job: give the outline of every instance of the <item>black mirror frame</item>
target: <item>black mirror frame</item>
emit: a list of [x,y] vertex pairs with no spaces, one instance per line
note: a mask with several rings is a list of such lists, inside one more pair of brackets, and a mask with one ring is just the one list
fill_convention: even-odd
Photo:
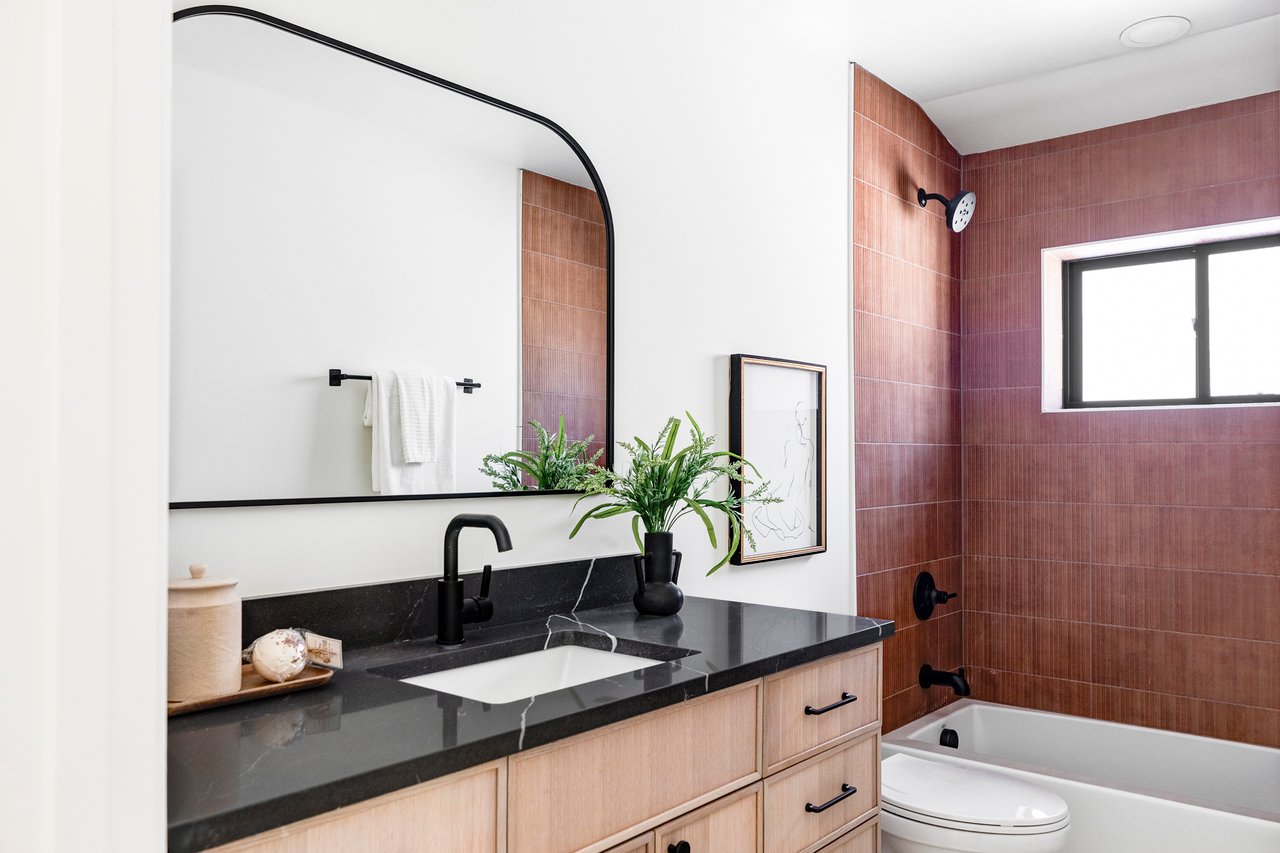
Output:
[[[292,23],[249,8],[229,5],[200,5],[181,10],[173,14],[174,23],[190,18],[211,15],[223,15],[249,19],[311,41],[503,110],[542,125],[562,139],[579,159],[591,180],[602,209],[606,240],[606,374],[605,468],[612,470],[614,462],[615,342],[615,298],[614,226],[608,198],[595,166],[579,143],[559,125],[542,115]],[[462,492],[419,495],[367,495],[361,496],[169,502],[169,509],[273,506],[418,500],[451,500],[480,498],[578,494],[571,490],[496,491],[485,492]]]

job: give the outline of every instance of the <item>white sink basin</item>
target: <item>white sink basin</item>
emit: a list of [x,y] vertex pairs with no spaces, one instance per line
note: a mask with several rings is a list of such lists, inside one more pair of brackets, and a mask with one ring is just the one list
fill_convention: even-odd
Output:
[[511,702],[660,664],[662,661],[571,645],[564,645],[537,651],[427,674],[401,679],[405,683],[492,704]]

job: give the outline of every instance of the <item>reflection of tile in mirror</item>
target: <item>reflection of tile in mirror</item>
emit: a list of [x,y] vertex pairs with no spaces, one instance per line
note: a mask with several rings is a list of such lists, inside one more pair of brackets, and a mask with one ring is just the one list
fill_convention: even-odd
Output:
[[[594,436],[590,453],[605,447],[607,312],[606,237],[602,210],[594,191],[526,170],[523,174],[522,236],[523,420],[536,420],[552,431],[563,414],[570,439]],[[522,444],[525,450],[536,450],[536,435],[526,424]]]

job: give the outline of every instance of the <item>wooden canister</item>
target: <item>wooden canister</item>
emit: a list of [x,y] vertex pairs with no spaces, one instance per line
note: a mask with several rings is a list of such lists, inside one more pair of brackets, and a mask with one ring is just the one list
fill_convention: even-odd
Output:
[[241,685],[241,600],[236,591],[237,579],[205,578],[205,565],[196,564],[189,567],[190,577],[170,580],[168,595],[168,701],[186,701],[238,693]]

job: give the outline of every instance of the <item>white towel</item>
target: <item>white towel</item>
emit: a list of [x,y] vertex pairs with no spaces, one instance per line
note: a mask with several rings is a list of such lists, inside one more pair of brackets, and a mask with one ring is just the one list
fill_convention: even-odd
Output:
[[432,463],[436,462],[435,393],[434,377],[429,378],[420,370],[399,370],[395,372],[399,411],[399,424],[401,433],[403,460],[407,463]]
[[435,404],[429,418],[435,453],[433,462],[407,462],[402,427],[399,386],[396,370],[377,370],[372,372],[372,379],[366,400],[363,421],[372,431],[371,478],[373,491],[386,495],[401,494],[429,494],[453,491],[455,487],[456,385],[452,377],[428,376],[424,378],[424,397],[429,394]]

